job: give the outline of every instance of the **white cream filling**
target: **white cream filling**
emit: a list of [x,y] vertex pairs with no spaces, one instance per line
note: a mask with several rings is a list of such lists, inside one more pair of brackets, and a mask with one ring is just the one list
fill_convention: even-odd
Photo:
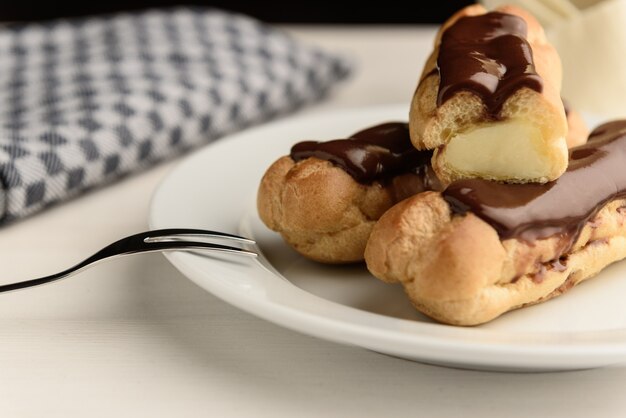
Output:
[[446,147],[442,150],[446,165],[450,166],[453,170],[462,174],[478,174],[482,177],[501,179],[531,178],[536,179],[546,178],[551,171],[552,162],[541,148],[545,149],[544,141],[539,127],[513,119],[496,123],[487,124],[467,132],[462,133],[451,138]]

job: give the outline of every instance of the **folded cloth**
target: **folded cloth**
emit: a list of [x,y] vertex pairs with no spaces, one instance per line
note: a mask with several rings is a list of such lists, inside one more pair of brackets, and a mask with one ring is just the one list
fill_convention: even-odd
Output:
[[247,17],[211,9],[173,9],[166,11],[157,11],[27,25],[0,29],[0,222],[7,222],[35,212],[51,204],[174,156],[231,132],[287,112],[321,97],[350,71],[346,60],[294,40],[284,33]]

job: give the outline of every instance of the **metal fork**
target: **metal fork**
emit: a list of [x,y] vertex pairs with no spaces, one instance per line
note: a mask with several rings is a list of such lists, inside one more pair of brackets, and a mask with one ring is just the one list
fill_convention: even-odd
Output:
[[239,236],[220,232],[198,229],[159,229],[140,233],[123,238],[107,246],[83,261],[63,271],[52,275],[4,285],[0,285],[0,293],[47,284],[73,275],[101,261],[127,255],[154,252],[173,251],[212,252],[231,253],[254,257],[258,256],[255,252],[242,248],[207,242],[208,239],[228,241],[241,244],[255,244],[253,240]]

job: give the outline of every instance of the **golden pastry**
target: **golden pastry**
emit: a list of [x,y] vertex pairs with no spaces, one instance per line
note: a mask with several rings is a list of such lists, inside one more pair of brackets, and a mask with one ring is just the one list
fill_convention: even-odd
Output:
[[271,229],[280,233],[287,243],[303,255],[313,260],[328,263],[346,263],[362,261],[365,246],[373,225],[384,212],[400,200],[426,190],[439,190],[440,186],[429,165],[431,153],[417,150],[410,143],[407,123],[394,122],[383,124],[358,132],[346,139],[323,142],[307,141],[296,144],[292,149],[290,155],[281,157],[266,171],[259,188],[257,198],[258,212],[263,222]]
[[517,7],[505,6],[488,13],[480,4],[465,8],[453,15],[442,27],[436,39],[434,50],[426,64],[411,104],[410,115],[410,132],[413,143],[417,148],[434,150],[432,165],[438,177],[446,184],[460,178],[480,178],[518,183],[551,181],[559,177],[567,168],[567,122],[560,94],[562,74],[560,59],[555,49],[547,42],[543,29],[533,16]]
[[602,125],[593,131],[586,144],[571,150],[568,170],[558,180],[545,184],[505,184],[479,179],[465,179],[452,183],[444,192],[426,192],[404,200],[385,213],[373,229],[365,253],[366,265],[373,275],[387,282],[400,282],[414,305],[420,311],[442,322],[459,325],[475,325],[489,321],[510,310],[545,301],[561,294],[580,282],[593,276],[610,263],[626,257],[626,125],[626,121],[617,121]]

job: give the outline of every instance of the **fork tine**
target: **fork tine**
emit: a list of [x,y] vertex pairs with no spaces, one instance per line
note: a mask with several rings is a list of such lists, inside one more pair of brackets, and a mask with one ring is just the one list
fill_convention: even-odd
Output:
[[176,240],[182,239],[185,237],[204,238],[211,239],[221,239],[250,244],[255,244],[255,240],[232,234],[215,231],[198,229],[184,228],[171,228],[169,229],[163,229],[150,231],[146,232],[145,242],[154,242],[160,240],[169,240],[167,239]]
[[199,251],[206,250],[212,251],[234,253],[252,256],[255,257],[258,255],[256,252],[250,251],[242,248],[229,246],[218,244],[199,241],[194,241],[179,239],[181,240],[164,240],[144,241],[147,246],[146,249],[140,252],[153,251],[164,251],[195,250]]

